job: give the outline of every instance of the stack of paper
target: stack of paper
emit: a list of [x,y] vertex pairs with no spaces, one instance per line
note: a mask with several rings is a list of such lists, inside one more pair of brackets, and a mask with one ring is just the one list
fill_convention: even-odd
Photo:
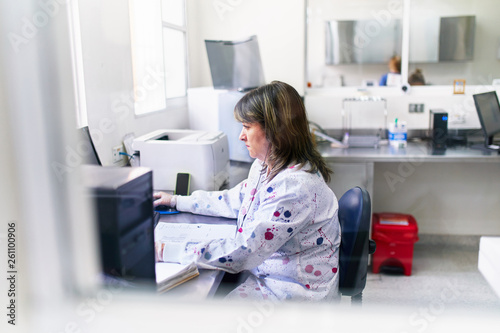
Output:
[[236,224],[201,224],[179,223],[169,223],[159,222],[155,229],[155,241],[174,241],[179,242],[208,240],[226,238],[234,238],[236,231]]
[[162,293],[167,291],[182,283],[183,283],[199,275],[199,272],[195,263],[192,263],[187,265],[183,265],[175,263],[157,262],[156,265],[156,276],[157,288],[158,292]]
[[[176,258],[181,256],[187,242],[194,242],[204,240],[208,240],[226,238],[233,238],[236,232],[236,225],[233,220],[185,213],[178,214],[169,216],[169,221],[174,221],[174,223],[159,222],[155,228],[155,241],[160,241],[165,243],[169,258]],[[183,265],[171,262],[158,262],[156,265],[156,271],[157,291],[164,292],[173,288],[199,275],[196,264]],[[211,224],[197,223],[182,223],[183,219],[188,220],[209,220],[224,221],[224,223]]]

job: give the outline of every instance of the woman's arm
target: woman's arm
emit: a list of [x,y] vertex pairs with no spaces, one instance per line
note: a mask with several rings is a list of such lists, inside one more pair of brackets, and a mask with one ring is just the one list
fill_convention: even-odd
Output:
[[[261,195],[256,196],[254,206],[250,210],[233,239],[221,239],[204,242],[192,243],[187,244],[181,258],[172,258],[170,253],[165,252],[163,259],[167,260],[186,262],[196,261],[200,268],[217,268],[234,273],[247,269],[252,269],[262,263],[291,239],[312,223],[319,213],[316,201],[320,200],[319,193],[304,190],[304,183],[286,178],[279,182],[272,182],[260,191]],[[327,200],[333,203],[333,193],[331,197],[323,193],[321,200]],[[325,216],[334,216],[334,210],[321,212]]]
[[196,214],[225,217],[230,218],[237,218],[246,192],[248,191],[247,184],[262,168],[262,164],[256,160],[252,165],[249,174],[248,179],[241,182],[230,190],[218,191],[195,191],[189,196],[177,196],[176,199],[177,203],[176,208],[180,211],[190,212]]
[[229,190],[217,191],[195,191],[189,196],[176,196],[176,209],[180,211],[189,212],[196,214],[225,217],[230,218],[237,218],[244,195],[246,180],[241,182],[241,183]]

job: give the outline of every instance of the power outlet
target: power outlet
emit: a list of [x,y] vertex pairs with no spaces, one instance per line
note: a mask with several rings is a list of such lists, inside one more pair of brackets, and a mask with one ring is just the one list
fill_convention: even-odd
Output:
[[112,158],[113,164],[114,164],[118,163],[122,161],[122,155],[120,155],[120,152],[123,152],[123,147],[124,146],[120,145],[112,148]]
[[409,104],[409,112],[412,113],[423,113],[424,111],[424,104]]

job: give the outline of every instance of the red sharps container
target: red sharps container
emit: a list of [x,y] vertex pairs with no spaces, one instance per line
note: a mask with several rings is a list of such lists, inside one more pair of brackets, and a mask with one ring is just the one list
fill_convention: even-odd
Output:
[[375,252],[372,256],[372,269],[373,273],[379,273],[382,266],[395,267],[399,267],[403,269],[405,275],[410,276],[412,269],[414,243],[418,241],[418,228],[416,220],[412,215],[396,213],[374,213],[372,220],[372,238],[376,243],[377,248]]

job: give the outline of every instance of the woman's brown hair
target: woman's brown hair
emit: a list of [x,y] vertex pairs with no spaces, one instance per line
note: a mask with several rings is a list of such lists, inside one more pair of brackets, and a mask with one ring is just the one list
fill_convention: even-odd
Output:
[[243,123],[260,123],[270,145],[265,163],[272,166],[269,175],[269,181],[280,172],[291,165],[299,164],[302,169],[308,162],[311,168],[305,171],[312,173],[320,172],[326,183],[330,182],[332,170],[328,167],[315,146],[310,131],[304,104],[299,94],[291,85],[278,81],[274,81],[269,84],[257,88],[247,93],[235,106],[234,113],[236,120]]

